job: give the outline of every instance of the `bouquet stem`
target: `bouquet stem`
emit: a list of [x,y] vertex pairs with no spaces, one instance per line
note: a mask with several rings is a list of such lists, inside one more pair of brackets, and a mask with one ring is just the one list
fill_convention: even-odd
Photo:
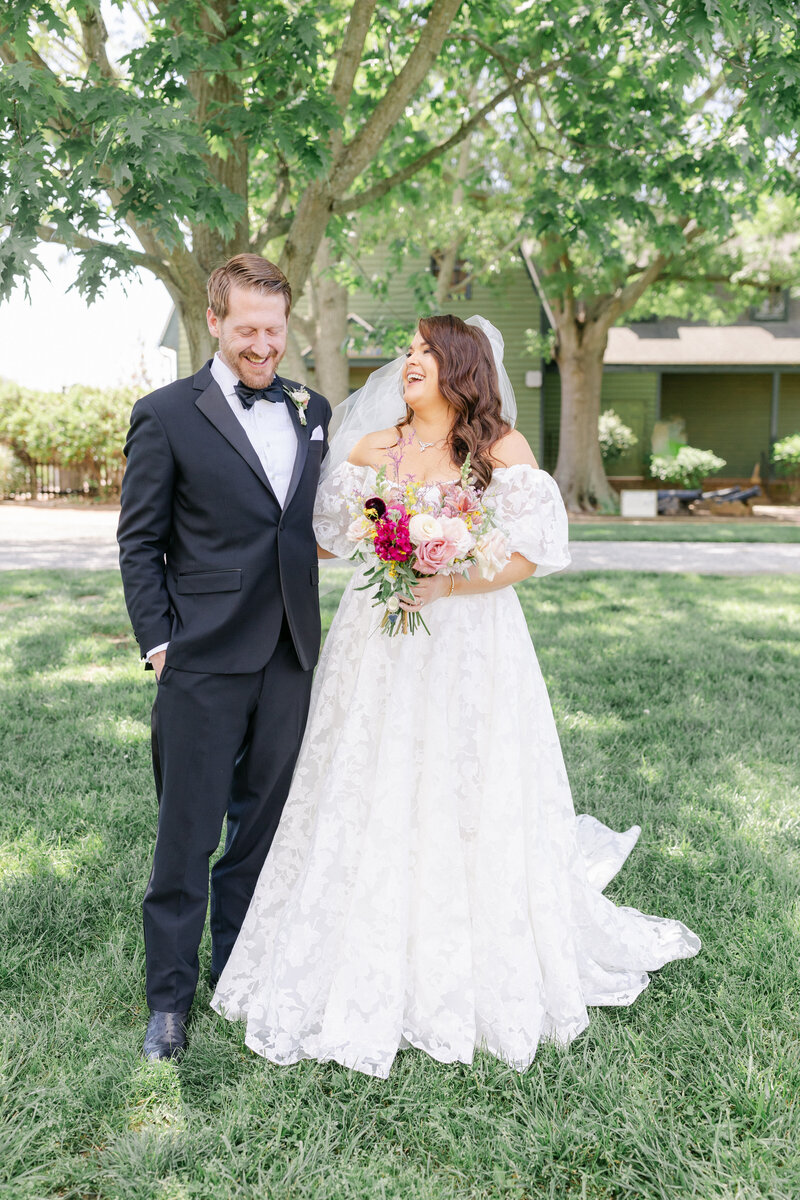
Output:
[[403,609],[392,612],[386,609],[381,620],[380,630],[388,632],[389,636],[395,636],[398,632],[404,635],[415,631],[416,625],[421,625],[427,633],[431,633],[420,613],[410,614],[407,610]]

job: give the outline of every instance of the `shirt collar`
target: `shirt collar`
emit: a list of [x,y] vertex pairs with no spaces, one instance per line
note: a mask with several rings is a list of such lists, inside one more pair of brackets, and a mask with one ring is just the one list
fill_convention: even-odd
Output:
[[240,381],[238,377],[221,358],[217,351],[212,360],[210,368],[213,377],[218,384],[225,395],[230,396],[235,395],[234,391],[235,385]]

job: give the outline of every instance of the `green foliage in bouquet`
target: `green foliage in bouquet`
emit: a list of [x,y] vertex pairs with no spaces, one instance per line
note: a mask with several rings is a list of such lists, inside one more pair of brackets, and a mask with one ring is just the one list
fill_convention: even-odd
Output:
[[598,422],[598,434],[603,462],[609,464],[616,462],[623,454],[638,443],[638,438],[613,409],[608,409],[601,413]]
[[38,463],[78,469],[96,486],[115,487],[124,466],[123,449],[132,405],[138,396],[134,388],[102,389],[76,385],[63,392],[39,392],[11,383],[5,383],[0,386],[0,437],[23,463]]
[[706,477],[719,471],[726,465],[726,461],[708,450],[702,450],[689,446],[682,446],[675,455],[652,456],[650,464],[650,472],[652,477],[685,489],[697,489]]

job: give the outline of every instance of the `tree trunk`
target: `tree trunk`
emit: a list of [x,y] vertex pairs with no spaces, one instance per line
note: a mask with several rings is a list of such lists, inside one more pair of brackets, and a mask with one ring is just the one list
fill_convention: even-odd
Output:
[[302,295],[320,245],[324,237],[330,216],[331,196],[324,181],[313,183],[307,188],[299,205],[290,230],[285,241],[279,264],[292,286],[293,300],[296,304]]
[[[241,201],[239,213],[231,236],[226,237],[219,231],[202,222],[192,224],[192,254],[206,277],[230,258],[249,250],[248,188],[249,184],[249,151],[247,137],[235,131],[235,126],[226,130],[224,155],[210,153],[206,158],[209,169],[215,179]],[[204,128],[219,112],[225,114],[245,104],[238,71],[203,71],[190,72],[188,79],[189,87],[197,105],[195,118],[200,129]],[[211,45],[225,39],[224,28],[232,32],[238,21],[234,0],[210,0],[200,11],[200,24]]]
[[193,289],[190,294],[183,294],[177,299],[179,315],[188,343],[191,370],[195,372],[215,354],[217,343],[208,330],[206,315],[208,303],[205,290]]
[[338,282],[332,274],[333,259],[331,241],[325,237],[320,245],[312,278],[311,293],[314,326],[313,333],[313,349],[317,389],[324,395],[334,407],[349,395],[349,364],[346,347],[348,328],[347,320],[349,296],[347,288]]
[[[307,374],[305,362],[302,354],[301,341],[292,325],[292,320],[290,316],[289,330],[286,351],[280,365],[279,369],[280,375],[304,385],[307,381]],[[303,345],[307,344],[303,339]]]
[[[439,248],[442,252],[440,262],[435,297],[437,312],[442,312],[450,297],[461,244],[461,237],[457,236],[448,248]],[[465,191],[464,183],[468,176],[473,138],[474,134],[470,133],[463,141],[459,150],[456,172],[456,183],[453,190],[452,203],[453,212],[459,213],[464,202]],[[470,109],[474,107],[477,99],[477,88],[474,84],[469,91],[466,102]]]
[[574,512],[593,512],[605,508],[617,509],[617,497],[605,475],[598,435],[598,428],[604,355],[607,343],[607,330],[600,327],[588,328],[575,322],[566,323],[563,332],[559,321],[557,360],[561,379],[561,417],[558,455],[555,476],[567,509]]

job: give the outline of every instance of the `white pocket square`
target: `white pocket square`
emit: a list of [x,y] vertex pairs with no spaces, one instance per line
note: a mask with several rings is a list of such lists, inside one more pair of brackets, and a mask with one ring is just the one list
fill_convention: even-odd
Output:
[[310,435],[310,441],[319,441],[323,440],[323,432],[322,428],[319,424],[313,430]]

